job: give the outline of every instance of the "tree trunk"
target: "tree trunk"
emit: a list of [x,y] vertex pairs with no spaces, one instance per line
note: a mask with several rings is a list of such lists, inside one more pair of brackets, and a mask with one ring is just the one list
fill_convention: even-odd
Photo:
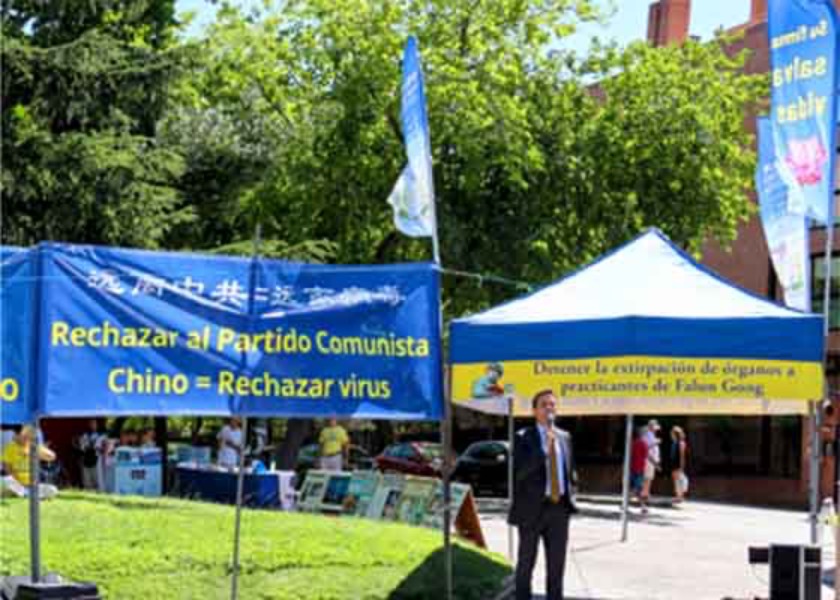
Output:
[[278,446],[276,454],[276,468],[280,470],[294,470],[297,460],[297,455],[300,448],[306,439],[313,431],[313,422],[309,419],[288,419],[286,427],[286,434],[282,442]]

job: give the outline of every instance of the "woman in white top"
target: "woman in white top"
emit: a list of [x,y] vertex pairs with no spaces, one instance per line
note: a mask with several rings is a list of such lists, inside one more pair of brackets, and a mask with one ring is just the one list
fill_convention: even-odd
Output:
[[219,442],[218,461],[219,466],[230,469],[237,467],[239,463],[239,454],[242,450],[242,437],[241,422],[238,417],[232,417],[227,425],[223,427],[217,436]]

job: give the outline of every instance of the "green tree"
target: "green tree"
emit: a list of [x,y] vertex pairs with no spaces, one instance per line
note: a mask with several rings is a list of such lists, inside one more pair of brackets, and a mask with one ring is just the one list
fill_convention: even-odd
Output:
[[[599,18],[590,2],[566,0],[478,0],[468,3],[409,0],[387,3],[358,0],[288,0],[274,10],[247,16],[225,7],[203,41],[202,59],[176,91],[179,110],[171,114],[164,130],[190,148],[188,163],[202,169],[220,163],[230,175],[207,214],[220,210],[245,222],[225,224],[226,242],[245,239],[256,220],[267,224],[268,234],[294,244],[313,239],[333,241],[339,262],[374,262],[428,258],[429,244],[396,234],[386,198],[405,161],[399,122],[399,60],[408,33],[419,37],[426,75],[442,255],[445,266],[535,282],[552,280],[649,226],[659,226],[682,246],[696,253],[708,237],[728,243],[751,210],[747,195],[755,162],[742,116],[764,93],[765,80],[742,73],[744,55],[729,56],[722,41],[654,49],[641,44],[624,49],[597,47],[583,60],[557,48],[580,20]],[[517,290],[446,279],[447,310],[451,315],[478,309]],[[209,198],[201,176],[191,193]]]
[[46,239],[153,247],[159,246],[173,226],[193,218],[193,211],[185,204],[178,188],[183,172],[183,160],[178,149],[162,145],[156,137],[157,125],[167,106],[169,85],[184,62],[184,48],[175,41],[174,0],[56,0],[51,2],[6,0],[1,4],[3,33],[2,134],[4,147],[2,171],[3,242],[27,245]]
[[[554,279],[650,226],[657,226],[694,253],[709,236],[727,243],[751,209],[746,193],[751,186],[754,161],[742,116],[764,92],[765,80],[742,74],[744,55],[728,56],[721,41],[658,49],[639,44],[626,49],[596,47],[583,59],[561,50],[562,40],[581,21],[600,17],[586,0],[367,1],[363,0],[289,0],[272,9],[247,15],[226,6],[201,42],[200,60],[173,92],[178,109],[169,115],[162,129],[173,143],[186,148],[191,201],[204,217],[184,228],[186,237],[214,240],[218,244],[245,243],[256,221],[263,223],[265,235],[293,246],[309,240],[330,240],[338,263],[429,259],[429,242],[409,239],[395,232],[386,199],[406,159],[399,124],[400,57],[408,34],[418,36],[425,69],[443,263],[449,267],[537,283]],[[517,289],[446,278],[444,296],[449,316],[479,309],[517,293]],[[282,455],[293,458],[295,448],[285,447]]]

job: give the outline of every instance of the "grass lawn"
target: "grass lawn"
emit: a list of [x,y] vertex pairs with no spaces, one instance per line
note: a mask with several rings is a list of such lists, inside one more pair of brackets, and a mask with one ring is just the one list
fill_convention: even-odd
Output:
[[[148,499],[108,496],[65,491],[56,499],[42,503],[42,568],[74,579],[94,581],[108,599],[220,599],[229,597],[234,515],[233,507],[174,499]],[[270,511],[244,510],[242,520],[240,597],[246,599],[327,599],[442,598],[443,592],[442,536],[439,532],[394,523]],[[457,599],[480,599],[492,597],[510,570],[503,558],[460,543],[454,547],[454,569]],[[15,499],[0,501],[0,574],[27,574],[29,570],[28,501]]]

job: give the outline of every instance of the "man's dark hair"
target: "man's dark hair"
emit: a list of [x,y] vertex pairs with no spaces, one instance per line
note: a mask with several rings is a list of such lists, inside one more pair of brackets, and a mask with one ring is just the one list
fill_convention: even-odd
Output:
[[541,398],[548,395],[554,395],[554,391],[549,388],[542,390],[538,392],[533,396],[532,403],[532,409],[536,409]]

